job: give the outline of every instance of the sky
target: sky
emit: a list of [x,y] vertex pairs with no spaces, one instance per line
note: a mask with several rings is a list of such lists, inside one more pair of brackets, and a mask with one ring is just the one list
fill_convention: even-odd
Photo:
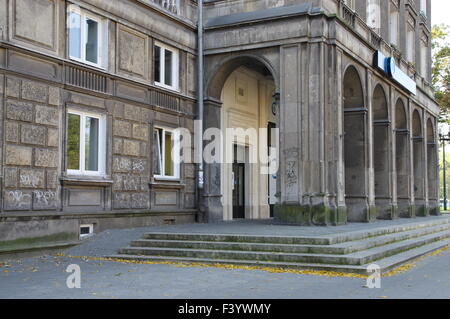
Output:
[[450,25],[450,0],[431,0],[432,10],[431,16],[433,25],[438,24],[444,23],[448,25]]

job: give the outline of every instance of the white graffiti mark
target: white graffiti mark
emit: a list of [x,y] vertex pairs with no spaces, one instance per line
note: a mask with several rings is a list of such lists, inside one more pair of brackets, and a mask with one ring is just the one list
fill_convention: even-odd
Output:
[[56,197],[56,193],[52,191],[34,191],[35,201],[35,202],[37,205],[46,206],[50,206],[50,203],[51,205],[53,199]]
[[31,198],[31,195],[29,194],[25,194],[21,191],[20,190],[17,190],[13,191],[9,191],[8,194],[9,198],[10,196],[11,201],[10,205],[13,207],[19,208],[26,207],[28,206],[28,202]]
[[289,188],[295,185],[297,181],[297,178],[295,170],[296,162],[294,161],[288,161],[287,164],[286,173],[287,183],[287,187],[289,187]]
[[145,169],[145,165],[143,161],[135,161],[133,164],[132,168],[134,171],[143,172]]
[[40,178],[36,176],[31,175],[21,175],[20,178],[21,185],[23,185],[27,187],[38,187],[38,186],[40,183]]

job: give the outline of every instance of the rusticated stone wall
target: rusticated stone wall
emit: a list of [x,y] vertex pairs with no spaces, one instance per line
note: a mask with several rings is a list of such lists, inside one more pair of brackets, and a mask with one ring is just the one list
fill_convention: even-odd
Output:
[[150,179],[149,160],[150,152],[149,141],[150,135],[149,133],[150,111],[144,108],[115,102],[113,114],[114,115],[112,132],[113,136],[113,161],[112,170],[114,183],[113,184],[113,208],[117,209],[132,208],[149,208],[149,184]]
[[58,190],[57,172],[59,165],[59,139],[60,113],[58,107],[60,103],[60,89],[33,81],[7,76],[6,81],[5,112],[5,124],[4,193],[4,210],[55,210],[58,205]]

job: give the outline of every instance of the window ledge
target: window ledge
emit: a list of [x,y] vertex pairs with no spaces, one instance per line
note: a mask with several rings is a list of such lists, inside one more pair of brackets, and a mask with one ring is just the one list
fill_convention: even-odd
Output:
[[180,180],[156,180],[149,183],[150,188],[161,188],[180,189],[185,188],[186,185],[181,183]]
[[60,178],[62,186],[63,185],[88,186],[109,186],[113,184],[113,180],[97,176],[92,177],[90,176],[65,176]]

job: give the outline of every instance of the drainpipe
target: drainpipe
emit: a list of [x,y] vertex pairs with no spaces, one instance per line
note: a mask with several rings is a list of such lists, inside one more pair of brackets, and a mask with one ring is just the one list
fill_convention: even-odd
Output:
[[203,175],[203,124],[204,102],[204,94],[203,75],[204,69],[203,28],[203,0],[197,0],[198,10],[198,66],[197,70],[198,78],[198,84],[197,88],[198,94],[197,98],[198,100],[197,119],[198,127],[196,132],[198,136],[195,136],[197,143],[197,149],[198,169],[198,173],[197,180],[199,189],[203,189],[204,184]]

